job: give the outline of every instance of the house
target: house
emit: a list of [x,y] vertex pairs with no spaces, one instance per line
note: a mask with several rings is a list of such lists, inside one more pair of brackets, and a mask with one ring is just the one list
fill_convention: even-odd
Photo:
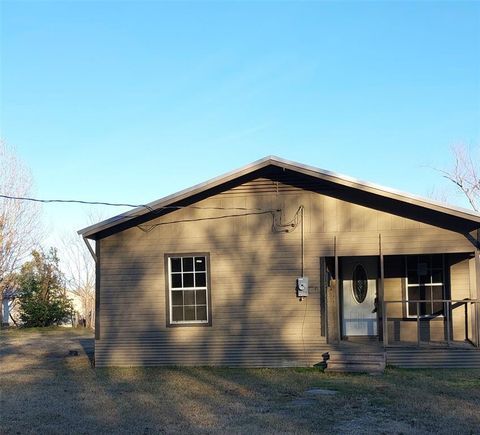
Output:
[[333,368],[362,368],[362,364],[386,363],[407,367],[463,366],[480,368],[480,215],[472,211],[453,207],[276,157],[267,157],[242,168],[79,231],[96,259],[96,305],[95,360],[97,366],[164,365],[307,366],[326,361]]

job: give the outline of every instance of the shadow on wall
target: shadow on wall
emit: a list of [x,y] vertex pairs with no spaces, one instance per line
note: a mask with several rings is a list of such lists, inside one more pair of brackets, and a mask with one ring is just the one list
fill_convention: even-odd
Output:
[[[133,228],[103,240],[101,249],[102,279],[100,340],[96,346],[96,365],[161,365],[165,364],[210,365],[288,366],[314,364],[322,359],[319,292],[302,302],[297,299],[295,291],[295,280],[301,273],[301,232],[299,227],[289,233],[272,232],[272,215],[264,214],[157,226],[149,233]],[[211,267],[212,327],[166,327],[164,253],[194,253],[210,252]],[[199,206],[243,207],[249,209],[284,209],[284,219],[289,220],[303,202],[310,201],[306,193],[278,199],[272,196],[233,197],[222,195],[200,202]],[[177,211],[156,220],[152,224],[208,215],[225,215],[225,211],[186,209]],[[319,286],[318,256],[310,255],[306,261],[306,270],[310,277],[311,287]]]

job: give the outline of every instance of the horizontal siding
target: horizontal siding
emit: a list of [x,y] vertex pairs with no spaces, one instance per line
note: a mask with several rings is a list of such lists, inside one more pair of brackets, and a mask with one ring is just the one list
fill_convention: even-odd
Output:
[[[305,351],[302,345],[285,349],[284,344],[273,342],[263,347],[262,351],[258,352],[257,346],[250,341],[209,342],[208,347],[189,343],[173,348],[166,343],[162,342],[144,340],[127,342],[119,347],[111,348],[107,345],[96,344],[95,362],[97,367],[109,366],[113,364],[119,366],[152,365],[178,365],[180,360],[182,365],[198,366],[205,365],[251,367],[283,367],[310,366],[323,361],[322,353],[329,352],[333,356],[339,352],[346,356],[351,355],[357,357],[363,353],[354,352],[350,349],[344,350],[339,346],[331,346],[321,343],[305,343]],[[386,361],[388,365],[403,368],[480,368],[480,349],[419,349],[411,348],[393,349],[386,350]],[[162,346],[164,350],[160,353],[156,351],[157,346]]]
[[403,349],[387,349],[387,364],[393,366],[403,368],[480,368],[480,349],[422,349],[407,348]]
[[[169,342],[148,341],[124,343],[119,346],[108,345],[97,343],[95,359],[97,366],[108,365],[140,365],[146,364],[165,365],[179,364],[192,365],[222,365],[227,366],[231,365],[254,366],[284,366],[311,365],[322,361],[322,343],[305,342],[305,351],[301,342],[291,346],[286,346],[284,342],[268,340],[268,342],[259,347],[259,341],[238,341],[233,338],[227,341],[209,341],[208,346],[204,344],[188,343],[174,346]],[[157,351],[161,347],[163,351]]]
[[[472,249],[464,236],[428,225],[265,179],[259,179],[194,204],[208,209],[181,209],[148,222],[140,228],[132,228],[100,240],[100,284],[101,290],[99,307],[100,339],[96,341],[96,365],[158,365],[162,364],[276,366],[312,364],[319,361],[326,345],[321,335],[319,257],[333,255],[336,238],[338,256],[357,255],[379,255],[379,233],[382,237],[384,253],[466,252]],[[206,252],[210,253],[211,278],[212,327],[166,328],[164,254],[169,253],[187,253]],[[273,216],[269,213],[260,215],[243,215],[255,209],[268,210],[282,209],[282,223],[292,220],[300,205],[305,206],[305,275],[310,278],[311,295],[301,303],[295,296],[295,278],[301,275],[301,232],[299,226],[288,233],[272,231]]]

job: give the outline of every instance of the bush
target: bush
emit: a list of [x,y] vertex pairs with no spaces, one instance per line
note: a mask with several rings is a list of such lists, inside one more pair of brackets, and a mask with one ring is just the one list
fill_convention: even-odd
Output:
[[47,254],[37,251],[32,252],[32,260],[24,264],[18,277],[18,281],[20,289],[19,302],[20,318],[24,326],[29,327],[41,327],[57,325],[69,319],[73,312],[73,308],[71,300],[66,296],[65,281],[64,277],[59,268],[59,261],[56,250],[52,248]]

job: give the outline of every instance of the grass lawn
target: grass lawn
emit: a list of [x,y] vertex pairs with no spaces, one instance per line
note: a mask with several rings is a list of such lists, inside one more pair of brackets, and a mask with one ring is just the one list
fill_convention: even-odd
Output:
[[[480,370],[410,370],[390,369],[382,376],[347,374],[324,374],[316,369],[257,369],[195,368],[130,368],[92,369],[85,351],[93,347],[93,339],[90,330],[58,329],[44,330],[2,330],[0,338],[0,434],[64,434],[129,433],[136,434],[171,433],[315,433],[338,434],[416,434],[431,433],[480,434]],[[307,392],[314,388],[333,390],[336,394],[314,394]],[[68,356],[69,350],[78,350],[79,356]]]

